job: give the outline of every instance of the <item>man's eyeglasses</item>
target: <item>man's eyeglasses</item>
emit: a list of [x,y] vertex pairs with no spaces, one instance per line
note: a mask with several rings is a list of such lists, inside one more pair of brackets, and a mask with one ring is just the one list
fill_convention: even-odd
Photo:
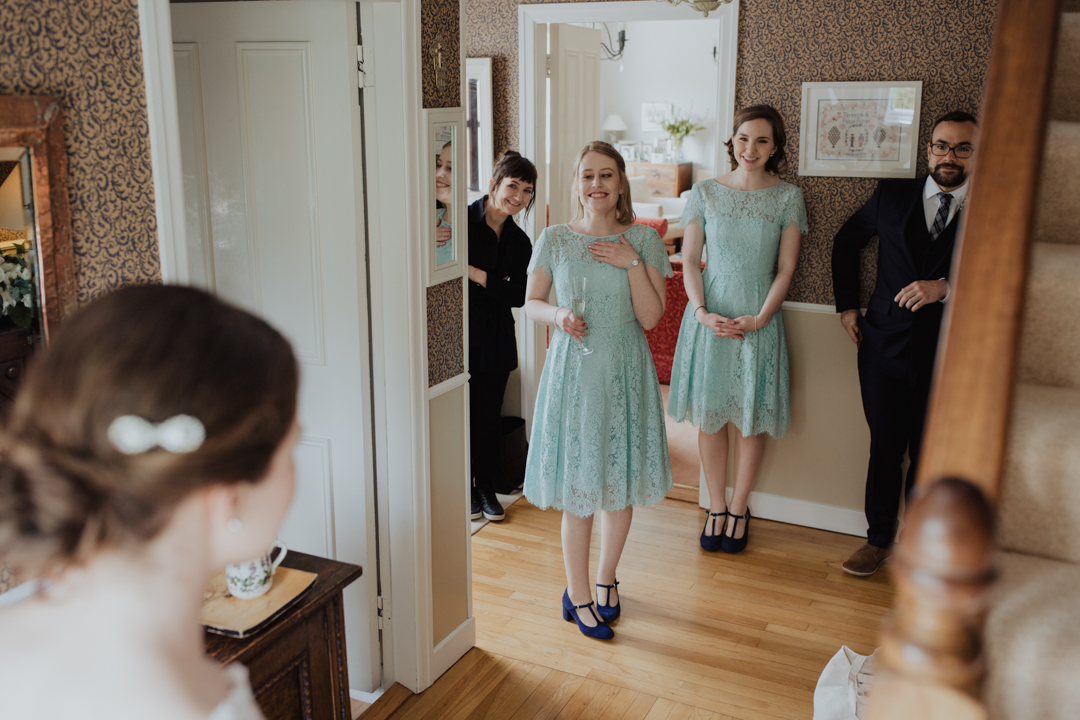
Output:
[[931,144],[930,148],[932,153],[937,156],[947,156],[951,150],[957,159],[964,159],[968,158],[973,154],[974,150],[973,146],[969,144],[962,144],[955,147],[949,145],[943,142],[937,142]]

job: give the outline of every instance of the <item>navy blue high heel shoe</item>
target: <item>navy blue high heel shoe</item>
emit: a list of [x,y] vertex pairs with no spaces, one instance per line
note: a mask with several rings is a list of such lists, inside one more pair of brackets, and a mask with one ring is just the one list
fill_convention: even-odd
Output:
[[714,534],[710,536],[705,534],[710,522],[714,522],[713,518],[724,517],[729,517],[729,513],[725,511],[721,513],[715,513],[709,512],[706,522],[700,537],[700,544],[703,549],[710,552],[715,552],[721,549],[722,539],[726,525],[726,519],[721,525],[718,531],[714,523]]
[[[596,605],[597,611],[602,621],[606,623],[612,622],[620,616],[621,612],[621,606],[619,602],[614,605],[607,604],[602,606],[597,599]],[[607,589],[608,593],[607,599],[610,603],[610,597],[611,593],[619,584],[616,578],[613,585],[596,584],[596,587]]]
[[745,521],[743,537],[739,538],[730,537],[726,535],[722,535],[721,548],[724,552],[733,554],[741,551],[746,547],[749,533],[749,521],[752,516],[748,507],[745,515],[740,516],[734,515],[729,515],[733,520],[733,536],[737,531],[739,519]]
[[[596,639],[606,640],[615,637],[612,629],[603,623],[592,608],[595,603],[591,602],[581,605],[573,605],[566,590],[562,599],[563,611],[563,620],[575,622],[583,635]],[[598,624],[594,627],[590,627],[582,623],[578,616],[579,611],[587,608]]]

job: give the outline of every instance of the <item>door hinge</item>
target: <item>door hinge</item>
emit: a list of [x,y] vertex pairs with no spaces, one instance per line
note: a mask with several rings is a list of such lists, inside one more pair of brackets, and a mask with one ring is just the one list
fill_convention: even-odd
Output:
[[551,56],[547,54],[546,61],[546,74],[549,78],[551,75]]
[[384,600],[382,596],[377,596],[377,625],[380,630],[384,629],[384,618],[383,614],[384,608]]
[[365,54],[365,47],[362,45],[356,45],[356,59],[358,78],[358,88],[370,87],[374,87],[375,83],[374,62],[373,53],[369,47]]

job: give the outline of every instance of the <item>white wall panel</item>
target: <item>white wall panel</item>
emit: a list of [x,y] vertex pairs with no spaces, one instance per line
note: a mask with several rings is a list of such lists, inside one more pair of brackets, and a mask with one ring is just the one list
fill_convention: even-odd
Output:
[[278,535],[291,549],[323,557],[335,557],[334,534],[333,487],[331,457],[331,444],[329,439],[302,435],[298,441],[294,454],[296,473],[296,489],[292,506]]
[[198,43],[174,43],[174,64],[176,76],[177,104],[181,148],[188,271],[191,284],[206,289],[214,288],[213,257],[206,159],[205,132],[203,114],[199,48]]
[[248,192],[248,221],[256,299],[261,313],[272,318],[291,341],[301,362],[325,365],[323,314],[320,273],[320,247],[313,96],[309,42],[274,42],[270,43],[237,43],[242,139],[246,185]]

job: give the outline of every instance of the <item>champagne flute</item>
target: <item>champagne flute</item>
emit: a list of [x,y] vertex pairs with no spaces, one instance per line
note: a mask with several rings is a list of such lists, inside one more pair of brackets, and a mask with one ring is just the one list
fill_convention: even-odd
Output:
[[[584,317],[586,302],[586,293],[587,277],[579,275],[571,277],[571,310],[577,319],[584,321]],[[593,351],[587,347],[584,338],[581,338],[577,352],[584,356],[592,353]]]

